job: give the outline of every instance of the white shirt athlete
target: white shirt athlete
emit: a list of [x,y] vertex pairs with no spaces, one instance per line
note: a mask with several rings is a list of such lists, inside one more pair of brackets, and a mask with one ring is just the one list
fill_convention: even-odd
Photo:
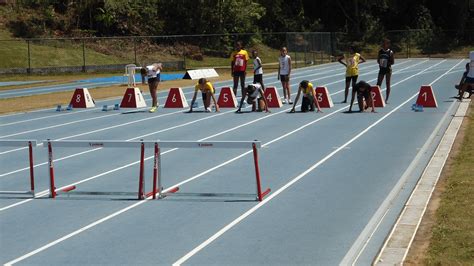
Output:
[[470,67],[469,71],[467,75],[467,77],[472,78],[474,79],[474,51],[470,51]]
[[257,75],[263,74],[263,70],[261,62],[261,59],[258,57],[257,57],[253,60],[254,70],[254,74]]
[[280,71],[280,75],[289,75],[290,68],[289,65],[289,60],[292,58],[288,55],[284,55],[286,56],[281,56],[279,57]]
[[155,63],[156,64],[154,64],[147,66],[146,65],[147,72],[147,76],[150,78],[156,78],[159,73],[160,75],[160,68],[158,66],[160,65]]

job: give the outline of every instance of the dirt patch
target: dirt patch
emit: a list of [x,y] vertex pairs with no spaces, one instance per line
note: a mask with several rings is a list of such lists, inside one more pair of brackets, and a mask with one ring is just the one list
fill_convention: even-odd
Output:
[[[467,116],[463,121],[463,122],[459,130],[452,148],[446,163],[444,167],[427,208],[417,232],[404,264],[407,265],[414,265],[427,264],[428,252],[430,247],[430,243],[433,236],[433,229],[438,223],[436,217],[436,213],[442,200],[442,196],[446,189],[449,182],[448,177],[453,174],[453,168],[457,157],[461,150],[465,135],[470,122],[472,122]],[[472,101],[466,114],[468,115],[472,113]]]

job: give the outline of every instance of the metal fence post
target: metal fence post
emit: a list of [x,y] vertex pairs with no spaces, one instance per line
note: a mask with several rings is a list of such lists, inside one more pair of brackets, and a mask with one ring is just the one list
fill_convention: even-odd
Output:
[[28,64],[27,73],[30,74],[31,72],[31,61],[30,46],[30,40],[27,40],[27,46],[28,60]]
[[137,65],[137,54],[136,43],[136,39],[134,36],[133,38],[134,54],[134,64]]
[[85,41],[86,40],[82,39],[82,45],[83,57],[83,61],[82,72],[86,72],[86,60],[85,45]]

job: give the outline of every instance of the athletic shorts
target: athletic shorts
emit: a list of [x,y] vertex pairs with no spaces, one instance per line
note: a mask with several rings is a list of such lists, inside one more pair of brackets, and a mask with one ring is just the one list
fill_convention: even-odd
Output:
[[205,103],[207,99],[207,94],[206,93],[202,93],[202,98]]
[[358,77],[357,75],[355,76],[348,76],[345,78],[346,82],[348,82],[352,80],[353,83],[355,84],[357,81]]
[[245,77],[246,76],[246,72],[244,71],[235,71],[234,73],[233,71],[233,76],[236,77],[243,77],[241,76]]
[[289,82],[289,75],[280,75],[280,81],[283,82]]
[[470,77],[466,77],[465,82],[466,83],[472,83],[470,84],[474,83],[474,78]]
[[260,83],[262,86],[263,82],[263,74],[255,74],[253,80],[254,85],[256,83]]
[[383,67],[379,68],[379,74],[377,75],[383,75],[390,74],[392,73],[392,69],[390,68],[381,68]]
[[312,99],[309,97],[302,97],[301,112],[303,112],[314,111],[315,109],[314,99]]
[[157,76],[152,78],[148,78],[148,82],[150,82],[148,83],[156,81],[160,82],[161,81],[160,76],[160,74],[157,74]]

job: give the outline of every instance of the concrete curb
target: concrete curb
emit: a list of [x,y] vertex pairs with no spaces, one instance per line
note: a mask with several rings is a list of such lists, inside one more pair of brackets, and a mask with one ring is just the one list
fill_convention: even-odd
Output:
[[471,100],[466,100],[461,102],[457,110],[436,150],[407,202],[404,207],[398,219],[375,260],[373,265],[403,265],[409,250],[427,207],[444,166],[448,157],[457,134],[468,109]]

